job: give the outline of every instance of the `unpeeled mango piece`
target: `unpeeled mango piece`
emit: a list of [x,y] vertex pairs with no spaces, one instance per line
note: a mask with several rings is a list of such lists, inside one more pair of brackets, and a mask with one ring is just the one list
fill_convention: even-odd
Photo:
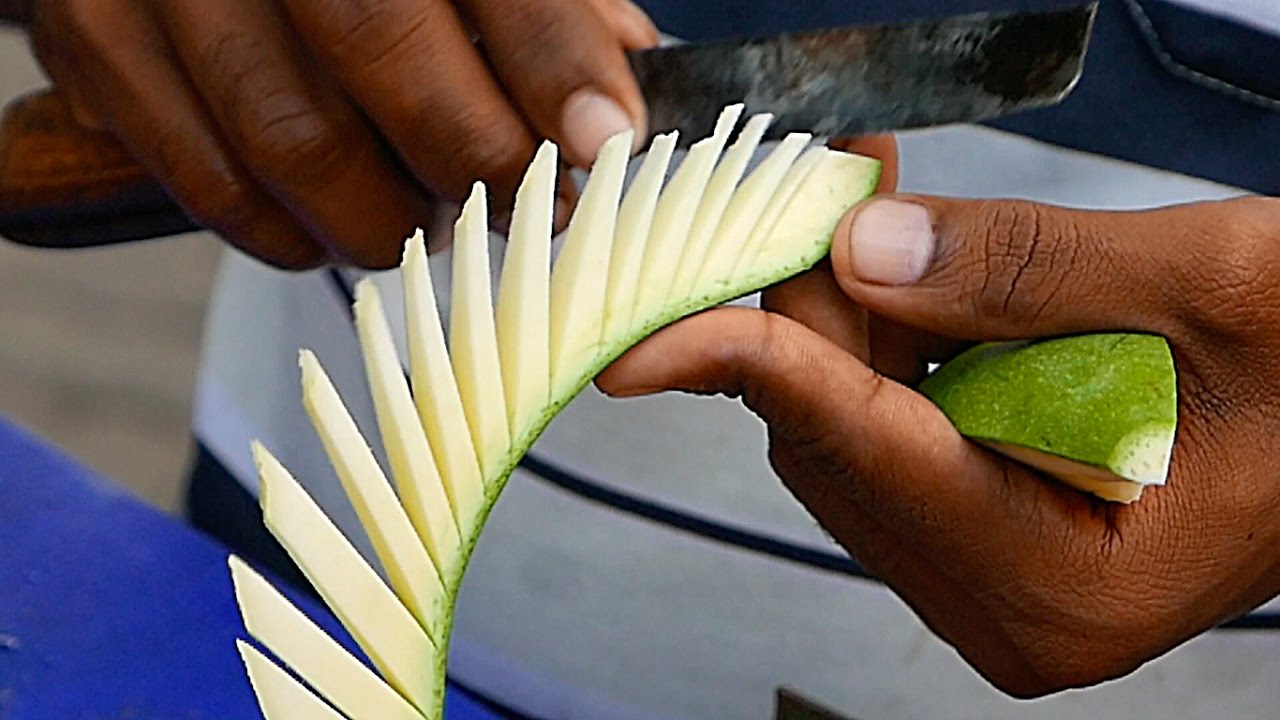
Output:
[[1145,487],[1166,484],[1177,430],[1178,401],[1176,368],[1168,342],[1159,336],[1129,333],[1102,333],[1030,341],[987,343],[973,347],[942,366],[920,384],[920,391],[938,405],[961,434],[1090,494],[1115,502],[1136,502]]

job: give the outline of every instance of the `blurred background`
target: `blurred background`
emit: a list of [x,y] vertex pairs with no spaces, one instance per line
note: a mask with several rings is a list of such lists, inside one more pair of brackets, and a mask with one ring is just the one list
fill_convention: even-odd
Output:
[[[111,248],[57,252],[25,248],[0,239],[0,415],[47,439],[84,463],[119,482],[160,508],[173,511],[180,497],[190,450],[190,406],[204,311],[220,250],[216,238],[201,234]],[[0,27],[0,102],[46,83],[21,34]]]

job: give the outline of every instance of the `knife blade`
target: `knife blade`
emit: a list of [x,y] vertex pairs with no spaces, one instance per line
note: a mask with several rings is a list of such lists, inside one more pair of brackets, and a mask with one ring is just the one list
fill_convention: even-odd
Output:
[[797,691],[788,687],[776,688],[774,720],[854,720],[803,696]]
[[828,138],[985,120],[1058,103],[1074,88],[1080,78],[1097,9],[1097,0],[1071,8],[1031,12],[978,13],[893,24],[853,26],[699,45],[679,45],[631,53],[630,61],[648,105],[650,135],[679,129],[682,140],[691,141],[711,133],[722,107],[742,101],[746,113],[773,113],[776,118],[766,137],[774,140],[797,130]]
[[[710,134],[723,106],[743,102],[748,113],[771,112],[777,117],[767,137],[772,140],[792,131],[810,132],[819,137],[834,137],[981,120],[1059,102],[1074,86],[1080,76],[1097,5],[1093,3],[1055,11],[968,14],[898,24],[858,26],[704,44],[686,44],[631,53],[630,60],[650,109],[649,136],[679,128],[684,144]],[[50,247],[83,247],[172,235],[199,228],[109,134],[82,128],[75,122],[65,99],[55,89],[17,99],[0,118],[0,235],[22,243]]]

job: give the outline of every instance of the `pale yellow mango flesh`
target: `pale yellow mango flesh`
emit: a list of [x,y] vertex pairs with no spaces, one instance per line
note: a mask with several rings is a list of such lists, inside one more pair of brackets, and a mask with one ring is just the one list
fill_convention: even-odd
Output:
[[429,439],[460,535],[470,535],[485,503],[485,491],[478,458],[462,403],[445,339],[427,260],[425,241],[420,230],[407,243],[401,271],[405,292],[405,311],[409,350],[411,382],[419,418]]
[[551,361],[550,393],[554,396],[576,381],[580,368],[588,366],[598,353],[603,336],[607,282],[618,208],[627,169],[633,134],[629,131],[608,140],[600,153],[568,227],[562,248],[551,275],[550,337]]
[[540,147],[517,193],[503,268],[503,277],[498,296],[496,326],[508,423],[513,437],[519,437],[525,430],[524,424],[547,404],[550,394],[551,361],[550,348],[550,262],[558,153],[555,145],[547,142]]
[[229,561],[237,602],[249,633],[350,720],[422,720],[421,713],[295,607],[264,578],[233,555]]
[[[252,636],[303,667],[320,693],[349,717],[440,718],[452,608],[468,559],[487,516],[512,470],[554,415],[605,365],[654,330],[680,317],[765,287],[810,267],[825,255],[839,216],[873,190],[879,169],[874,161],[817,147],[802,155],[810,137],[790,135],[744,180],[745,170],[770,122],[766,115],[752,118],[727,154],[724,148],[743,107],[727,107],[713,135],[695,143],[667,183],[677,135],[659,136],[628,189],[625,185],[632,139],[626,133],[608,141],[597,159],[554,264],[551,257],[556,155],[554,145],[541,146],[520,187],[495,305],[490,277],[486,199],[477,185],[455,226],[450,331],[445,339],[421,233],[408,240],[400,273],[404,286],[410,381],[404,382],[378,291],[370,282],[359,285],[356,313],[367,378],[401,508],[382,469],[314,356],[303,353],[304,403],[392,583],[386,584],[266,448],[256,447],[267,524],[373,662],[377,675],[351,671],[349,683],[340,679],[352,660],[279,595],[233,564],[241,609]],[[261,664],[268,659],[245,655],[263,706],[301,700],[297,690]]]
[[511,441],[498,347],[490,281],[489,238],[486,197],[483,184],[477,183],[456,224],[449,351],[460,396],[483,477],[492,476],[493,462],[505,453]]
[[312,353],[304,350],[300,355],[304,403],[338,476],[396,591],[420,623],[427,627],[438,613],[444,598],[444,585],[424,546],[419,539],[406,511],[395,494],[328,376]]
[[258,650],[244,642],[237,639],[237,647],[266,720],[347,720],[304,686],[276,665]]
[[423,712],[435,704],[436,689],[443,679],[435,644],[412,614],[283,466],[264,448],[256,445],[255,452],[262,484],[260,491],[266,526],[281,542],[308,580],[370,658],[386,682]]
[[365,362],[366,376],[372,394],[381,437],[403,506],[427,551],[435,568],[455,566],[460,547],[460,539],[447,494],[425,432],[417,417],[412,396],[391,333],[377,286],[368,278],[356,285],[354,312],[355,321]]

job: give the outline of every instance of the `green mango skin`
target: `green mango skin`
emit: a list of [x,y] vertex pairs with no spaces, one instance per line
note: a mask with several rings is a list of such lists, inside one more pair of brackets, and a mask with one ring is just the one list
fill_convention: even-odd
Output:
[[1107,471],[1121,479],[1145,485],[1162,485],[1167,477],[1169,453],[1177,427],[1177,379],[1172,353],[1166,339],[1146,334],[1102,333],[1039,340],[980,344],[957,356],[925,379],[917,388],[943,411],[962,435],[984,443],[1013,445]]

